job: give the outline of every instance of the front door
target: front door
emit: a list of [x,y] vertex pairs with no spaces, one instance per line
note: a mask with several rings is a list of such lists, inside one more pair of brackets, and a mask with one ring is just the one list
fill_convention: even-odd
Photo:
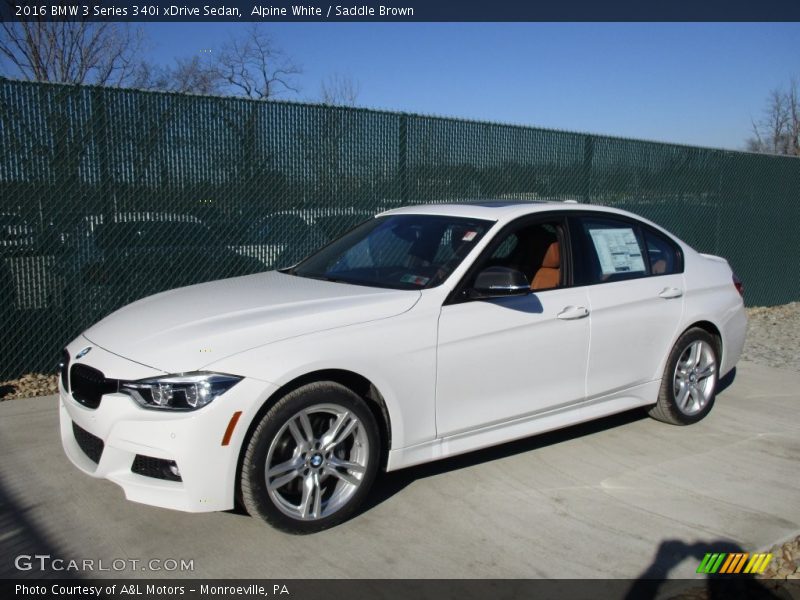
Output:
[[580,402],[584,399],[589,342],[589,317],[583,313],[589,305],[585,288],[552,289],[524,296],[486,301],[474,301],[442,307],[439,325],[436,406],[437,410],[437,434],[442,437],[496,423],[504,422]]
[[[527,219],[500,232],[455,293],[455,300],[441,308],[438,336],[436,406],[438,436],[443,437],[529,416],[581,402],[585,397],[585,383],[589,346],[590,323],[587,292],[583,287],[569,287],[568,253],[560,251],[568,244],[564,223],[558,218],[540,219]],[[479,271],[489,266],[511,268],[522,272],[531,283],[531,294],[486,300],[470,300],[467,293]]]

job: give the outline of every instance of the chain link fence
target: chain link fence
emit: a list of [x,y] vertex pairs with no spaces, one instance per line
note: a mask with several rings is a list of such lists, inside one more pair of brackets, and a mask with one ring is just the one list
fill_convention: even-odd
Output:
[[52,371],[62,345],[89,325],[125,303],[165,289],[290,265],[324,242],[380,210],[411,203],[473,199],[574,199],[626,208],[661,224],[701,251],[726,256],[744,282],[749,305],[776,304],[800,298],[800,270],[797,265],[797,231],[800,224],[800,159],[761,155],[506,125],[362,109],[2,80],[0,92],[0,378],[32,371]]

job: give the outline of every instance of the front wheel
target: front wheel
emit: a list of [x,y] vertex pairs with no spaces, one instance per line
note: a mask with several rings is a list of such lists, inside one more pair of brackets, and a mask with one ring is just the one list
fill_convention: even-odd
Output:
[[354,513],[367,494],[377,473],[380,439],[374,417],[362,398],[344,386],[333,382],[321,382],[303,386],[281,398],[261,419],[248,443],[243,460],[240,484],[242,501],[250,516],[258,516],[282,531],[301,534],[316,532],[341,523]]
[[700,328],[691,328],[681,335],[670,353],[664,373],[657,403],[649,411],[650,416],[661,421],[678,425],[687,425],[702,420],[713,408],[718,380],[718,354],[716,341],[712,335]]

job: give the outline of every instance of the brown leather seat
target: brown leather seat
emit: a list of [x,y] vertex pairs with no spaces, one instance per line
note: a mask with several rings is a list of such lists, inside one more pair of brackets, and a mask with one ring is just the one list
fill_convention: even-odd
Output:
[[652,264],[652,274],[662,274],[666,273],[667,267],[667,262],[663,259],[659,259]]
[[541,266],[534,275],[530,288],[532,290],[548,289],[558,287],[560,280],[560,247],[558,241],[550,243],[545,253]]

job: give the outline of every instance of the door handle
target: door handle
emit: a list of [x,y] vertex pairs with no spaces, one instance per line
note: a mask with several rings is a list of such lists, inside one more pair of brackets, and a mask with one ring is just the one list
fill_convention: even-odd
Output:
[[589,316],[589,310],[582,306],[571,306],[571,305],[564,308],[557,316],[560,320],[571,320],[583,318]]
[[683,291],[681,289],[673,287],[666,287],[659,293],[659,297],[666,299],[670,299],[677,298],[681,297],[683,295]]

